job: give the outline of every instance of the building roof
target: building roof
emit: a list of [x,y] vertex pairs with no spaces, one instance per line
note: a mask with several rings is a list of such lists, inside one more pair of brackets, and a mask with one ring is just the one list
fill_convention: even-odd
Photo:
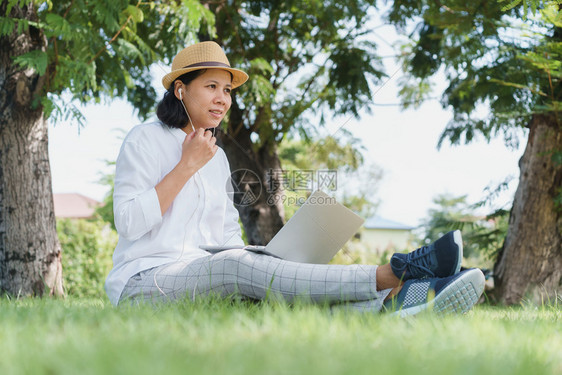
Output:
[[58,218],[88,218],[92,217],[96,208],[102,205],[102,203],[78,193],[57,193],[53,194],[55,215]]
[[412,230],[416,228],[414,227],[394,221],[383,218],[379,216],[374,216],[369,218],[365,221],[364,226],[367,229],[381,229],[402,230]]

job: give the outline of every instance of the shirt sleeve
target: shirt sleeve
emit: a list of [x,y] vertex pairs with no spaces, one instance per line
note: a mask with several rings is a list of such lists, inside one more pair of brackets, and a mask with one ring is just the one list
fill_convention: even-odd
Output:
[[126,140],[121,149],[116,165],[114,192],[114,218],[116,227],[119,234],[129,241],[137,240],[162,222],[161,209],[155,187],[160,177],[158,162],[151,154],[135,143]]

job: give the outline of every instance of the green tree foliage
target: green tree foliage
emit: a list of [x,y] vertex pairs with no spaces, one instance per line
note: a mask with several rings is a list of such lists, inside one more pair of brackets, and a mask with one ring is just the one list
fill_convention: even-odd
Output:
[[[98,183],[108,188],[108,191],[105,196],[103,200],[102,205],[98,207],[95,211],[97,215],[99,215],[101,219],[109,224],[113,230],[116,230],[114,219],[113,203],[114,183],[115,177],[115,173],[109,173],[104,175],[103,175]],[[115,165],[115,162],[107,162],[108,165]]]
[[[232,125],[246,127],[258,136],[259,144],[278,142],[290,131],[299,131],[305,139],[317,126],[327,120],[327,115],[348,114],[358,116],[360,112],[370,110],[372,86],[385,76],[380,59],[376,54],[376,45],[365,38],[369,9],[374,6],[375,1],[364,1],[330,2],[316,0],[312,1],[249,1],[234,3],[227,7],[208,1],[209,8],[216,14],[217,37],[224,46],[233,64],[247,69],[251,77],[250,82],[241,88],[238,103],[243,115],[243,122]],[[319,116],[312,120],[304,114]]]
[[104,287],[104,281],[112,266],[112,255],[117,243],[117,233],[104,220],[64,219],[57,219],[57,232],[62,248],[62,261],[64,272],[63,277],[66,294],[77,297],[89,297],[104,298],[105,294]]
[[[285,139],[280,143],[278,151],[287,179],[294,179],[297,172],[310,172],[313,179],[312,185],[335,195],[340,202],[365,217],[372,216],[377,207],[376,192],[382,173],[378,167],[365,161],[361,141],[343,130],[338,140],[333,136],[329,136],[316,140]],[[294,180],[284,181],[285,194],[294,201],[299,197],[305,198],[312,190],[297,189]],[[285,219],[290,218],[298,208],[298,206],[285,204]]]
[[[15,58],[14,63],[25,69],[34,69],[46,80],[42,90],[34,105],[44,105],[46,115],[54,114],[56,119],[72,117],[80,119],[79,111],[65,100],[90,103],[116,97],[126,98],[135,108],[141,117],[147,117],[154,105],[156,93],[151,83],[150,66],[158,61],[171,59],[178,52],[178,46],[189,44],[196,40],[196,34],[200,29],[213,34],[213,15],[196,0],[170,1],[105,0],[101,1],[69,0],[36,1],[26,0],[8,0],[6,11],[0,18],[0,36],[7,35],[15,30],[22,32],[31,28],[43,33],[47,42],[46,51],[35,50]],[[11,17],[11,11],[14,6],[22,7],[30,4],[35,8],[37,20],[24,19]],[[70,93],[70,99],[63,97],[62,93]]]
[[476,258],[482,256],[493,259],[501,248],[507,232],[508,222],[508,213],[504,210],[498,210],[492,215],[487,216],[477,215],[475,212],[475,206],[470,204],[466,200],[467,196],[453,197],[446,195],[439,195],[433,199],[434,208],[431,208],[428,212],[428,217],[421,226],[425,228],[424,242],[429,243],[433,241],[449,231],[458,229],[462,231],[463,241],[464,256]]
[[[438,2],[429,1],[413,2],[406,0],[396,0],[388,16],[388,20],[405,32],[413,26],[413,42],[403,56],[407,71],[413,78],[414,84],[404,81],[403,93],[405,99],[410,98],[421,87],[426,87],[429,78],[442,71],[450,85],[443,93],[442,104],[454,110],[454,117],[441,136],[440,144],[447,138],[454,144],[472,141],[478,133],[488,139],[502,133],[508,143],[516,142],[517,128],[526,127],[533,114],[553,113],[557,118],[561,108],[560,95],[562,75],[562,31],[562,14],[556,1],[545,2],[539,13],[530,13],[537,5],[528,6],[529,2],[515,2],[487,1],[463,2],[454,0]],[[424,90],[419,96],[427,95],[431,90]],[[410,101],[405,100],[403,105],[408,106]],[[483,105],[489,111],[481,111]]]
[[344,131],[339,139],[334,136],[329,136],[316,140],[286,139],[280,144],[279,155],[283,161],[283,165],[296,169],[326,169],[335,170],[342,169],[348,171],[356,171],[364,162],[363,147],[359,139]]

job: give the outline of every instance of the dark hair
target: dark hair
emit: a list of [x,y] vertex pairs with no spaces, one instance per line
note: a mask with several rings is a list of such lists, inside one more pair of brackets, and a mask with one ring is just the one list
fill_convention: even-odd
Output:
[[188,118],[180,100],[174,95],[174,82],[179,79],[186,85],[205,72],[206,68],[185,73],[172,82],[169,88],[164,94],[163,98],[157,105],[156,115],[161,122],[172,128],[184,128],[188,123]]

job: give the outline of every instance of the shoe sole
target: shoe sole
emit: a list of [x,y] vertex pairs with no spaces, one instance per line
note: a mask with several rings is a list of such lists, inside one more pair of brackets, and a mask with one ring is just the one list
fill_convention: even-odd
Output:
[[451,275],[454,275],[460,272],[461,265],[463,258],[463,245],[462,236],[460,230],[455,230],[453,233],[453,239],[456,244],[457,245],[459,250],[458,255],[457,263],[453,274]]
[[478,269],[473,269],[467,271],[448,285],[432,300],[426,303],[408,308],[404,308],[394,313],[402,317],[414,315],[426,310],[432,309],[435,314],[442,315],[453,313],[463,314],[470,310],[478,300],[483,292],[484,288],[485,278],[482,272]]

